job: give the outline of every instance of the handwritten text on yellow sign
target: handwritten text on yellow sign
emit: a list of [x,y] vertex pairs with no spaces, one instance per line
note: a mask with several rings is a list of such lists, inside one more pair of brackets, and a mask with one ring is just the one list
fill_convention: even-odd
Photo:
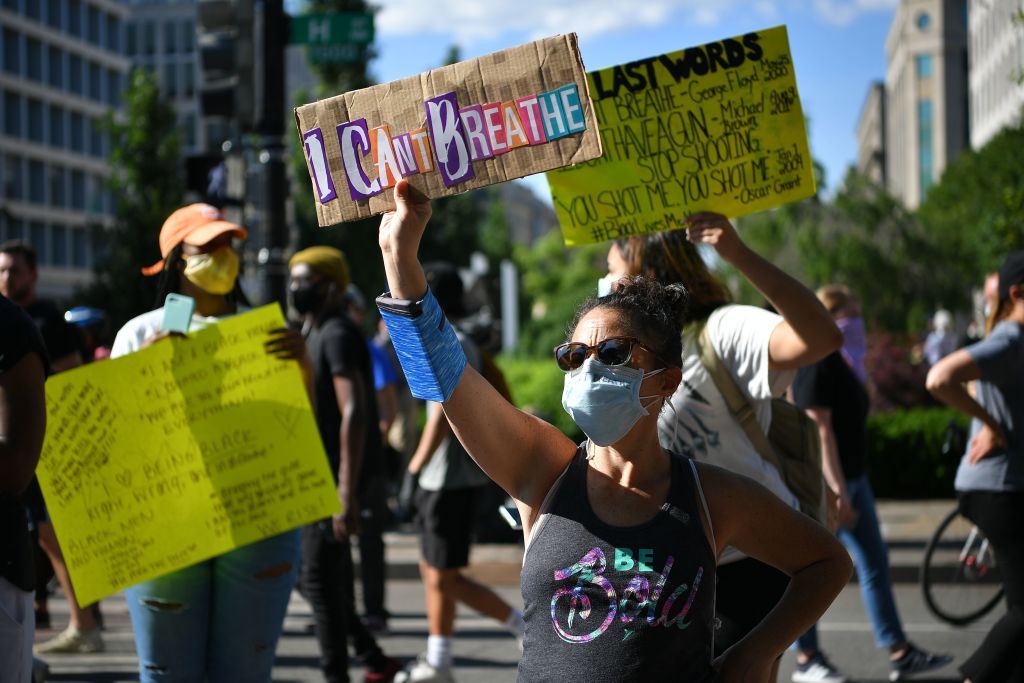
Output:
[[56,375],[47,382],[48,430],[37,473],[81,604],[87,604],[123,588],[338,512],[341,507],[297,364],[268,356],[263,347],[268,331],[284,325],[279,307],[270,305],[205,328],[184,339],[167,339],[130,355]]
[[785,27],[778,27],[589,73],[590,92],[596,108],[605,155],[598,159],[547,174],[566,245],[572,246],[679,228],[687,215],[706,210],[737,217],[814,195],[815,185],[804,120]]

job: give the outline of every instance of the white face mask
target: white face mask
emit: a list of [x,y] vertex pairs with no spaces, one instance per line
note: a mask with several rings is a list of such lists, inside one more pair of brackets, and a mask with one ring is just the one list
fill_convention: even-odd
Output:
[[[565,377],[562,401],[563,407],[592,442],[599,446],[608,446],[618,441],[628,433],[640,418],[650,414],[647,409],[663,396],[639,396],[642,380],[662,372],[665,367],[645,374],[641,369],[622,365],[609,366],[589,357],[580,367],[567,373]],[[655,399],[646,406],[641,403],[642,399]]]
[[600,298],[608,295],[612,292],[612,288],[617,279],[610,274],[609,274],[604,277],[599,279],[597,285],[597,296]]

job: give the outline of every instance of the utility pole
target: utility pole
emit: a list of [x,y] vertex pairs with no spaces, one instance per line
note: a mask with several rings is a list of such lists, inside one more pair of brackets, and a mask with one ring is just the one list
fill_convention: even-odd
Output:
[[278,301],[285,308],[287,291],[287,272],[285,256],[288,246],[289,236],[286,218],[286,200],[288,193],[284,140],[285,126],[285,51],[289,34],[288,18],[285,13],[283,0],[262,0],[262,8],[256,19],[257,92],[256,131],[260,147],[258,157],[261,168],[264,214],[262,223],[265,231],[266,248],[258,255],[264,278],[264,291],[268,302]]

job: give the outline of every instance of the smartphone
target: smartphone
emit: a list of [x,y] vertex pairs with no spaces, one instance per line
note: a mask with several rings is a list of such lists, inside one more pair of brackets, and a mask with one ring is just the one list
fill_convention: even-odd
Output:
[[509,525],[513,530],[521,531],[523,527],[520,513],[517,507],[514,503],[506,503],[498,507],[499,512],[502,517]]
[[160,327],[160,332],[177,332],[183,334],[187,334],[189,330],[195,308],[195,300],[187,296],[175,293],[169,293],[165,300],[162,319]]

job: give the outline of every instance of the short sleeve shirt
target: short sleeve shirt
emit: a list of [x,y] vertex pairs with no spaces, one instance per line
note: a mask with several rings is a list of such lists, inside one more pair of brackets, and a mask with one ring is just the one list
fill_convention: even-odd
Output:
[[[668,450],[750,477],[770,490],[790,506],[797,508],[799,501],[786,486],[779,471],[759,455],[742,428],[732,416],[726,403],[701,361],[697,341],[698,330],[688,330],[683,336],[683,379],[670,401],[670,407],[662,410],[659,420],[660,444]],[[774,371],[769,369],[769,344],[772,333],[783,320],[781,316],[759,308],[741,305],[728,305],[716,309],[707,320],[708,333],[715,351],[753,407],[758,424],[766,433],[771,421],[771,400],[784,394],[795,373]]]
[[360,481],[364,482],[380,470],[382,446],[376,398],[373,391],[374,383],[373,371],[366,336],[341,310],[324,319],[319,326],[310,330],[307,337],[307,347],[313,365],[316,401],[316,419],[332,471],[336,478],[340,459],[340,438],[341,420],[334,383],[334,376],[354,374],[360,376],[367,391],[363,413],[365,417],[365,445],[362,462]]
[[[980,370],[980,378],[976,383],[976,398],[979,404],[997,420],[1005,432],[1008,443],[1007,447],[996,451],[974,464],[967,463],[966,454],[961,460],[955,479],[955,488],[959,491],[983,490],[988,491],[1024,491],[1024,383],[1020,382],[1024,374],[1024,327],[1014,322],[1004,320],[995,327],[989,336],[966,349]],[[975,419],[971,423],[968,444],[984,425]]]
[[866,425],[869,406],[869,398],[866,390],[838,350],[815,364],[798,369],[793,384],[794,403],[801,408],[825,408],[831,411],[831,424],[835,437],[840,461],[845,479],[850,480],[861,476],[865,473]]
[[[34,574],[32,562],[32,542],[25,508],[19,499],[0,496],[0,575],[23,590],[31,591],[34,583]],[[37,353],[46,370],[47,358],[40,335],[31,318],[17,306],[0,294],[0,375],[7,373],[16,366],[29,354]]]

